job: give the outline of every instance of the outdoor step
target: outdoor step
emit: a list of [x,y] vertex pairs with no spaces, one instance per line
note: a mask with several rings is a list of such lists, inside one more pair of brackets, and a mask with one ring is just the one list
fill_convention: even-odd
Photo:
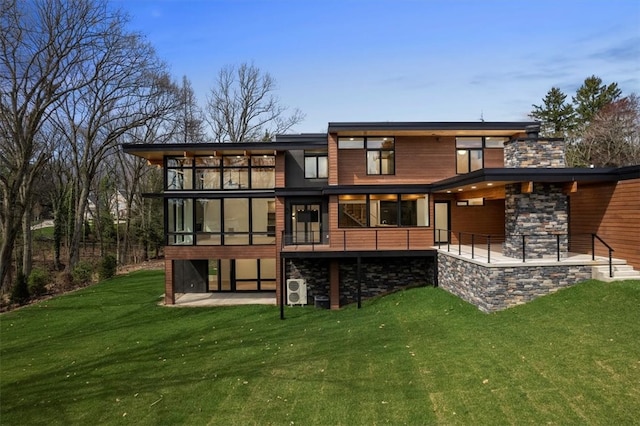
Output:
[[[612,269],[615,271],[625,271],[634,270],[632,266],[627,264],[624,264],[620,265],[612,265]],[[609,265],[596,265],[598,266],[593,266],[594,269],[601,271],[609,271]]]
[[640,272],[635,270],[632,265],[625,264],[620,265],[612,265],[613,278],[609,276],[609,265],[598,265],[592,267],[592,278],[607,282],[623,280],[640,279]]
[[632,269],[628,270],[614,270],[614,276],[617,277],[622,277],[635,276],[640,275],[640,272],[639,272]]

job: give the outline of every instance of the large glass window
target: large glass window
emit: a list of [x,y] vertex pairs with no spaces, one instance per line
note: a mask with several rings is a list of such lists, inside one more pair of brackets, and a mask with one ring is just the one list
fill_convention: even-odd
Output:
[[458,174],[467,173],[483,168],[483,150],[482,152],[483,142],[482,137],[458,137],[456,140],[456,170]]
[[429,200],[427,194],[372,194],[368,195],[339,195],[338,216],[338,226],[342,228],[365,227],[427,226],[429,226]]
[[188,190],[193,189],[193,169],[192,167],[193,163],[191,158],[171,157],[167,159],[166,173],[167,179],[166,187],[170,190]]
[[254,259],[213,259],[209,260],[209,291],[276,291],[276,259],[272,258]]
[[483,149],[503,148],[505,143],[510,139],[507,137],[488,136],[484,137],[456,137],[456,172],[459,174],[467,173],[484,168],[483,157]]
[[189,245],[193,244],[193,200],[189,199],[167,199],[167,207],[168,245]]
[[275,210],[275,199],[267,199],[255,198],[251,200],[252,205],[252,209],[251,213],[252,219],[251,223],[252,227],[252,244],[271,244],[275,243],[275,229],[276,225]]
[[366,195],[339,195],[338,214],[339,214],[338,223],[340,228],[350,228],[354,227],[356,228],[369,226],[367,224],[367,206]]
[[167,199],[168,244],[173,245],[179,244],[216,245],[274,244],[276,228],[275,203],[275,198],[242,198],[208,199],[204,198],[192,199]]
[[199,156],[194,158],[168,157],[166,170],[167,190],[215,190],[226,189],[230,190],[245,189],[271,189],[275,187],[275,155],[255,155],[250,157],[242,155],[227,155],[222,157],[211,155],[213,156]]
[[388,137],[382,137],[378,138],[366,138],[367,158],[367,174],[372,175],[391,175],[395,174],[395,153],[394,149],[395,145],[394,138]]
[[328,178],[328,158],[326,153],[321,153],[305,152],[305,178],[312,179],[324,178]]
[[213,156],[209,156],[207,157],[196,157],[195,161],[196,171],[196,189],[221,189],[221,158]]
[[275,157],[271,155],[263,155],[259,156],[251,156],[251,188],[256,189],[270,189],[275,187]]
[[195,204],[196,208],[196,240],[198,245],[218,245],[222,244],[222,235],[221,200],[217,199],[198,199]]
[[249,188],[249,157],[239,156],[227,156],[223,157],[223,189],[245,189]]
[[225,245],[240,245],[249,244],[249,233],[250,229],[249,210],[249,198],[229,198],[224,200],[224,233],[225,231],[224,242]]

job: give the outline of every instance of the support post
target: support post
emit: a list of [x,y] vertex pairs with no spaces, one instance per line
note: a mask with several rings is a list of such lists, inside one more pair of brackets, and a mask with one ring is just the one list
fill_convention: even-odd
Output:
[[285,262],[283,257],[281,255],[280,260],[280,319],[283,320],[285,319],[284,313],[285,299],[286,288],[285,283],[285,279],[286,275],[285,270]]
[[360,309],[361,307],[361,288],[362,284],[361,279],[361,258],[359,255],[357,258],[357,280],[358,284],[357,289],[357,308]]

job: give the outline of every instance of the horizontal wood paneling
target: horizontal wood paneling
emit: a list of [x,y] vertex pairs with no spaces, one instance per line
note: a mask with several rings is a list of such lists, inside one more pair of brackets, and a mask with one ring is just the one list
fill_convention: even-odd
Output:
[[165,246],[164,251],[165,255],[165,259],[169,260],[186,259],[242,259],[265,258],[276,258],[276,245],[244,245],[242,246]]
[[500,168],[504,167],[504,150],[500,148],[487,148],[483,150],[484,164],[484,168]]
[[337,185],[339,179],[337,171],[338,169],[338,157],[337,134],[328,134],[328,174],[329,172],[328,181],[328,185]]
[[460,232],[497,235],[504,235],[505,218],[504,205],[504,200],[485,200],[485,206],[471,206],[457,207],[455,201],[451,203],[451,228],[453,231]]
[[280,188],[285,187],[285,155],[283,152],[279,152],[276,156],[275,171],[275,187]]
[[446,178],[455,175],[455,137],[403,137],[395,137],[395,175],[366,175],[366,150],[338,150],[338,183],[342,185],[363,184],[405,184],[428,183]]
[[[345,250],[345,239],[346,241],[346,250],[375,250],[377,241],[377,250],[400,250],[409,248],[414,250],[431,248],[434,244],[433,231],[433,227],[403,227],[399,228],[393,227],[367,228],[339,228],[337,219],[338,217],[338,196],[330,196],[329,203],[329,229],[330,233],[329,244],[331,250]],[[431,202],[430,209],[431,221],[433,217],[433,207]]]
[[[580,240],[582,245],[586,245],[590,248],[590,241],[588,234],[595,233],[615,249],[613,257],[624,259],[636,269],[640,269],[640,179],[636,179],[614,183],[587,185],[578,185],[577,192],[570,194],[570,231],[573,239]],[[609,253],[602,244],[596,242],[596,254],[605,256]]]

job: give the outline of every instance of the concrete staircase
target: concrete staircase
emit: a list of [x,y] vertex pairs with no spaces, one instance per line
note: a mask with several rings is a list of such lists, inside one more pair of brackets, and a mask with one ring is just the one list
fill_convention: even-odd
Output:
[[613,277],[609,277],[609,265],[600,265],[592,267],[592,278],[602,281],[607,282],[626,280],[640,280],[640,271],[636,271],[631,265],[623,264],[615,264],[612,266],[613,272]]

